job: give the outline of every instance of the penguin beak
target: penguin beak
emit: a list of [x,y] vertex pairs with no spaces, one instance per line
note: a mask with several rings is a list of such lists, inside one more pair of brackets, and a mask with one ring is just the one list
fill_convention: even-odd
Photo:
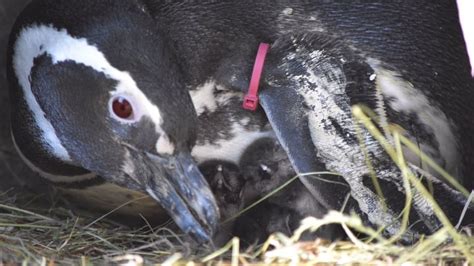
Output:
[[136,153],[131,156],[134,166],[134,173],[132,178],[141,183],[143,189],[162,206],[173,219],[183,232],[191,236],[198,242],[210,242],[213,234],[216,230],[219,219],[219,211],[216,202],[208,184],[194,162],[189,152],[179,152],[174,155],[161,156],[146,152],[137,158]]

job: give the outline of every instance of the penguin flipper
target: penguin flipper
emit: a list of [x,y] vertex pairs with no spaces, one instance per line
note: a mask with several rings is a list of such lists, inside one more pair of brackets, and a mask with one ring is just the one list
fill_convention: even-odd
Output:
[[[363,104],[374,110],[384,108],[384,100],[377,90],[374,75],[374,70],[365,59],[342,41],[316,34],[304,34],[299,36],[290,36],[285,40],[279,40],[272,47],[266,67],[266,85],[260,94],[262,106],[278,138],[298,173],[316,172],[326,170],[341,174],[343,182],[349,185],[352,198],[357,202],[355,208],[365,219],[368,223],[385,227],[385,232],[391,235],[398,233],[401,227],[400,214],[404,208],[405,192],[401,172],[376,139],[356,122],[352,116],[352,105]],[[343,186],[325,183],[316,179],[302,178],[302,181],[320,203],[329,209],[339,209],[348,190]],[[413,235],[432,233],[442,225],[433,211],[428,210],[430,204],[414,204],[410,217],[411,227],[404,235],[406,241],[414,240]],[[434,182],[437,191],[447,196],[440,199],[446,209],[453,208],[462,210],[463,202],[459,195],[442,182]],[[384,197],[380,198],[376,187],[371,180],[372,173],[376,176]],[[455,212],[449,214],[452,221],[457,218]],[[366,164],[369,159],[371,165]]]
[[[260,102],[265,112],[280,143],[287,154],[296,172],[303,175],[316,172],[325,172],[327,167],[317,159],[317,151],[313,143],[310,132],[308,129],[308,121],[305,108],[301,108],[304,104],[302,97],[295,90],[279,88],[269,88],[261,92],[260,97]],[[316,175],[314,176],[301,176],[300,180],[316,199],[327,209],[338,209],[343,205],[346,195],[350,192],[346,183],[340,176],[326,176]],[[325,179],[332,182],[323,181]]]

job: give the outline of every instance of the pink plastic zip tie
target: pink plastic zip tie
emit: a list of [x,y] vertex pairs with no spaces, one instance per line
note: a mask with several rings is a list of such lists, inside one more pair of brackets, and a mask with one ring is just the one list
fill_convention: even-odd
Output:
[[268,52],[270,45],[265,43],[261,43],[258,50],[251,78],[249,88],[247,93],[244,97],[243,106],[244,109],[252,111],[255,111],[257,108],[259,100],[258,95],[258,91],[262,72],[266,56]]

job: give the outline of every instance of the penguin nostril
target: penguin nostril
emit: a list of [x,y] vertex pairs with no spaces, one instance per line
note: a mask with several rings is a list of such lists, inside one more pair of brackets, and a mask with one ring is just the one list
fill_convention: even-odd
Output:
[[177,168],[177,164],[173,162],[171,162],[168,164],[168,168],[171,169],[176,169]]
[[120,96],[113,99],[112,104],[112,109],[115,115],[123,119],[131,119],[133,114],[133,108],[131,104],[128,100],[123,97]]

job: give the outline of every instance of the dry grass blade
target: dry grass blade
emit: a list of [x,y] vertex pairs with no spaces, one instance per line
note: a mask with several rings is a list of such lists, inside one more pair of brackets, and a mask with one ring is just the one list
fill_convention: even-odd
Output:
[[312,173],[299,174],[293,177],[292,178],[269,193],[248,206],[234,215],[222,222],[222,224],[225,224],[234,220],[242,215],[252,209],[259,204],[263,202],[274,195],[283,190],[296,180],[301,177],[309,177],[316,178],[324,182],[332,183],[336,184],[347,185],[339,182],[318,177],[316,176],[323,175],[340,175],[335,173],[329,172],[314,172]]
[[[189,247],[179,240],[178,235],[169,230],[161,228],[151,228],[147,226],[137,229],[121,226],[104,218],[91,223],[93,216],[87,213],[80,213],[81,217],[73,215],[67,210],[59,207],[51,210],[41,202],[30,204],[30,199],[36,197],[35,194],[15,201],[8,198],[8,194],[4,194],[0,201],[5,202],[11,202],[12,205],[3,204],[0,214],[0,260],[5,261],[41,264],[43,257],[53,259],[55,264],[84,264],[87,259],[87,263],[106,262],[117,256],[126,254],[146,257],[147,261],[156,262],[164,261],[167,257],[177,252],[189,254]],[[20,206],[27,203],[30,209],[24,209]],[[50,218],[42,213],[49,213]]]
[[[243,252],[238,238],[234,238],[225,246],[212,252],[202,247],[192,252],[180,235],[165,227],[153,227],[145,220],[144,228],[134,229],[119,225],[107,219],[109,214],[130,202],[125,203],[113,210],[99,217],[81,213],[80,217],[61,207],[50,208],[41,204],[37,204],[38,197],[33,194],[30,198],[13,200],[12,191],[0,194],[0,242],[0,260],[28,264],[45,265],[68,264],[82,265],[107,264],[147,265],[153,263],[164,263],[169,265],[219,264],[226,265],[258,265],[262,263],[272,264],[390,264],[417,263],[461,265],[473,261],[474,247],[474,237],[463,235],[450,223],[429,192],[413,174],[404,159],[402,148],[410,149],[454,187],[460,186],[457,182],[401,134],[392,128],[385,128],[383,135],[372,122],[376,120],[363,108],[354,107],[354,118],[378,140],[401,171],[406,194],[404,211],[399,215],[402,221],[400,232],[388,239],[381,234],[383,228],[367,227],[358,216],[332,211],[321,219],[309,218],[302,221],[300,228],[296,230],[292,236],[286,236],[280,233],[272,234],[267,241],[260,246],[252,247]],[[423,238],[411,247],[399,246],[397,242],[408,226],[408,219],[414,193],[418,193],[431,203],[444,227],[434,234]],[[318,239],[307,242],[301,241],[301,236],[306,232],[315,230],[329,224],[340,224],[348,234],[349,241],[328,242]],[[292,182],[302,176],[312,176],[326,182],[335,182],[320,175],[338,175],[330,172],[319,172],[296,176],[281,186],[229,219],[233,219],[284,189]],[[467,198],[470,193],[460,190]],[[358,238],[362,233],[363,239]]]

